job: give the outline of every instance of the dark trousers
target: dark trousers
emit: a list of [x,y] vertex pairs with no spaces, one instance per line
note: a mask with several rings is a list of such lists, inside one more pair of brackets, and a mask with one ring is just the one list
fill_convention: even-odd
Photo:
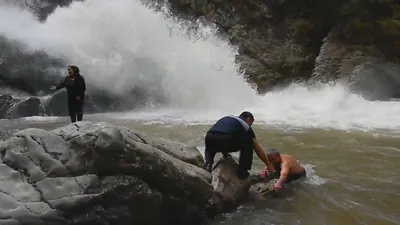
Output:
[[80,121],[83,119],[83,109],[84,99],[77,100],[75,99],[69,99],[68,102],[68,106],[69,114],[72,123],[76,122],[77,120]]
[[215,132],[208,132],[205,138],[205,160],[207,165],[213,165],[215,156],[217,152],[223,153],[227,153],[240,151],[239,166],[238,170],[250,170],[252,166],[253,154],[253,141],[251,138],[243,137],[236,137],[227,134]]

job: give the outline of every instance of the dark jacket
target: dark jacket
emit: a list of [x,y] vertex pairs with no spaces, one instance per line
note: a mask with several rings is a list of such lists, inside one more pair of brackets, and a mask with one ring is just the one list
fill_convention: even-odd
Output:
[[216,132],[231,135],[234,137],[242,137],[246,136],[252,139],[255,138],[255,134],[251,127],[243,120],[241,118],[234,116],[226,116],[217,121],[210,129],[209,132]]
[[83,101],[84,97],[84,93],[86,90],[86,86],[84,78],[81,75],[77,74],[79,75],[75,75],[75,79],[73,80],[71,80],[69,76],[66,76],[62,82],[56,87],[56,90],[58,90],[65,87],[67,89],[68,99],[71,100],[75,100],[78,95]]

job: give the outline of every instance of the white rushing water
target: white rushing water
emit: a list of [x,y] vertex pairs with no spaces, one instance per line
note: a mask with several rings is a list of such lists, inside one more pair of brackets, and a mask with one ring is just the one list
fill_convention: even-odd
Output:
[[[241,110],[248,110],[252,112],[256,119],[256,124],[265,124],[271,126],[285,128],[289,127],[320,128],[330,128],[346,130],[385,130],[400,131],[400,106],[399,102],[390,101],[384,102],[376,102],[368,101],[347,91],[346,87],[339,84],[331,85],[327,85],[317,90],[312,90],[301,85],[292,85],[291,87],[278,91],[271,92],[266,95],[258,98],[258,104],[243,104]],[[166,109],[154,111],[145,111],[112,114],[108,115],[118,119],[140,119],[148,121],[167,123],[210,124],[220,117],[229,114],[240,114],[239,110],[219,108],[214,110],[180,109]]]
[[77,64],[88,81],[118,93],[125,92],[136,84],[169,97],[170,106],[162,109],[108,115],[112,117],[152,121],[198,123],[209,123],[226,114],[238,114],[244,110],[250,110],[256,116],[256,123],[263,122],[271,125],[309,127],[320,127],[344,129],[400,129],[400,105],[396,102],[371,102],[348,92],[344,85],[328,85],[317,90],[312,90],[300,85],[294,85],[283,90],[271,92],[264,96],[257,96],[255,92],[244,80],[242,74],[238,73],[234,61],[237,51],[225,41],[216,37],[214,28],[202,27],[197,37],[188,37],[184,26],[167,18],[163,15],[145,7],[137,0],[89,0],[72,4],[69,8],[59,8],[43,23],[39,23],[30,13],[6,4],[0,4],[0,34],[19,40],[30,47],[26,51],[42,49],[51,55],[65,59],[72,64]]
[[88,81],[114,92],[121,93],[126,91],[137,85],[160,92],[169,98],[170,104],[177,107],[208,108],[222,107],[231,105],[230,99],[235,99],[238,103],[255,98],[255,93],[237,72],[234,60],[236,52],[227,42],[221,40],[214,34],[215,29],[203,27],[196,38],[189,38],[186,34],[185,27],[142,5],[139,0],[89,0],[72,4],[70,8],[58,8],[44,23],[40,23],[28,12],[6,6],[0,7],[0,33],[28,44],[33,49],[41,49],[54,56],[65,58],[72,64],[78,64]]

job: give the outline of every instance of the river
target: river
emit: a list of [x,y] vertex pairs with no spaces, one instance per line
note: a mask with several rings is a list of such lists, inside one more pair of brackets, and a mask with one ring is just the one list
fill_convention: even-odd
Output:
[[[283,189],[282,193],[263,202],[247,203],[234,212],[219,217],[211,224],[218,224],[237,225],[245,223],[251,225],[268,224],[282,224],[286,225],[299,224],[316,225],[325,224],[329,225],[350,224],[374,224],[389,225],[400,224],[400,180],[398,163],[400,159],[400,144],[396,133],[368,132],[310,128],[301,129],[297,128],[269,127],[265,125],[255,123],[254,129],[259,140],[264,148],[276,148],[295,157],[306,167],[308,178],[304,181],[292,184]],[[120,114],[101,114],[86,116],[85,120],[96,121],[105,121],[120,125],[134,128],[154,136],[198,146],[202,152],[204,148],[204,135],[211,124],[189,123],[178,122],[174,120],[166,121],[164,113],[163,120],[127,119]],[[0,124],[3,128],[0,134],[3,139],[18,130],[30,127],[37,127],[49,130],[69,123],[68,118],[47,117],[34,117],[15,120],[1,120]],[[262,163],[259,159],[255,158],[252,172],[256,172],[262,167]],[[143,113],[134,113],[135,117],[143,116]]]

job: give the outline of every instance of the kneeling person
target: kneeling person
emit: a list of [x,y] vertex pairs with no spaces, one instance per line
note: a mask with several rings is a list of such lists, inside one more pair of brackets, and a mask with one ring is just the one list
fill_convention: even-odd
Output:
[[271,163],[272,163],[277,175],[279,179],[274,185],[274,190],[278,192],[283,187],[281,186],[285,183],[289,183],[295,180],[297,180],[301,178],[306,177],[306,172],[304,168],[296,159],[289,155],[285,154],[280,154],[278,150],[273,149],[268,152],[267,156]]
[[225,157],[228,153],[240,151],[239,166],[237,172],[237,176],[241,179],[246,179],[249,175],[248,169],[249,171],[252,167],[253,153],[253,149],[255,150],[258,156],[266,165],[271,171],[273,170],[273,166],[272,166],[258,142],[251,126],[254,121],[253,115],[249,112],[243,112],[239,117],[233,116],[226,116],[217,121],[216,124],[211,127],[205,138],[205,147],[206,145],[205,153],[206,169],[211,172],[212,167],[216,153],[221,152]]

